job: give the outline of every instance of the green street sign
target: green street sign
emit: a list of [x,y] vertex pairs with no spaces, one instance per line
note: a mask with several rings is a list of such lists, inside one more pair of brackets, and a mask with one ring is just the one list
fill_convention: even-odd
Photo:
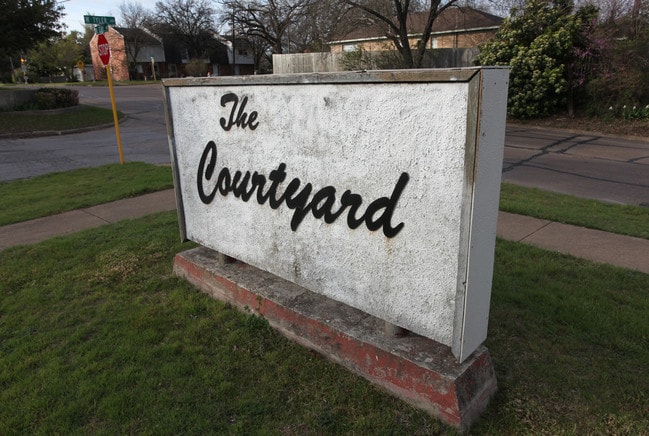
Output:
[[84,22],[85,24],[106,25],[115,25],[116,23],[115,17],[109,16],[100,16],[84,15]]
[[95,29],[95,33],[98,34],[102,34],[108,31],[108,26],[109,25],[105,24],[94,25]]

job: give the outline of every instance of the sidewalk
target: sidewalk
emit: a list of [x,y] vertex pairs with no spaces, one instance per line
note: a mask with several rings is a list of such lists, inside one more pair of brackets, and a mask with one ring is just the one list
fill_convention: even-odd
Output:
[[[625,236],[508,213],[500,211],[497,234],[500,238],[524,243],[586,259],[592,261],[640,271],[649,274],[649,240]],[[174,190],[166,190],[133,198],[126,199],[20,223],[0,227],[0,251],[13,246],[36,243],[54,237],[127,219],[137,218],[152,213],[176,209]]]

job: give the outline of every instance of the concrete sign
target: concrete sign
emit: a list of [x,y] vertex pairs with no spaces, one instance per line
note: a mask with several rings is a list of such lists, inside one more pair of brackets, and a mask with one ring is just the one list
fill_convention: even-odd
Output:
[[508,71],[502,68],[455,70],[415,70],[225,78],[175,79],[164,81],[169,135],[182,236],[450,347],[461,362],[486,339],[504,137]]

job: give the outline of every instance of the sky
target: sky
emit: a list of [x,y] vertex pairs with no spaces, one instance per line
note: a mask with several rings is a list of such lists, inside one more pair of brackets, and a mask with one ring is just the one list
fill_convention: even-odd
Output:
[[[66,32],[77,30],[83,32],[84,28],[84,15],[107,16],[112,16],[116,18],[118,25],[120,21],[119,5],[123,3],[123,0],[64,0],[59,2],[64,8],[65,15],[61,21],[67,25]],[[137,3],[140,3],[145,9],[154,10],[156,0],[138,0]]]

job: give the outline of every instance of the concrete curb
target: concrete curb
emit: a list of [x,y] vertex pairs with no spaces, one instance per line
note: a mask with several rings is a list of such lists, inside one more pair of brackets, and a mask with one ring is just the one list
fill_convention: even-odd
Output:
[[34,244],[58,236],[68,235],[82,230],[116,222],[125,219],[132,219],[158,212],[176,209],[174,190],[165,190],[121,200],[41,218],[0,227],[0,250],[19,245]]
[[570,225],[504,212],[499,213],[497,236],[504,239],[529,244],[548,250],[555,251],[596,262],[639,271],[649,274],[649,240]]
[[506,126],[509,127],[524,129],[532,129],[546,131],[555,131],[588,136],[596,136],[610,138],[617,138],[641,142],[649,143],[649,138],[643,136],[625,135],[605,133],[603,132],[574,129],[550,127],[513,123],[507,122]]
[[[102,124],[74,129],[60,130],[38,131],[15,133],[6,133],[0,134],[0,139],[20,139],[54,136],[59,136],[78,133],[82,133],[91,131],[100,130],[113,127],[115,123],[106,123]],[[121,123],[128,119],[128,115],[123,115],[118,121]]]

